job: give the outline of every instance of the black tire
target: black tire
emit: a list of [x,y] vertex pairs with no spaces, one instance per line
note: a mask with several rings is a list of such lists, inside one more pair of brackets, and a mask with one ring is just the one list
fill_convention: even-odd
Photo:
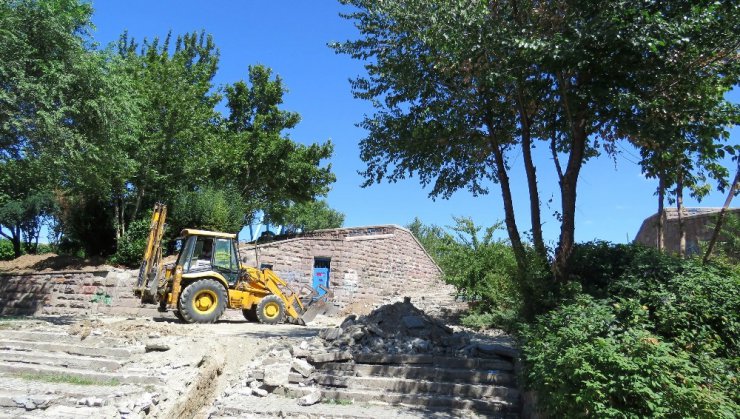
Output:
[[173,310],[173,313],[177,319],[184,322],[185,320],[180,310]]
[[264,324],[277,324],[282,322],[285,320],[286,312],[285,306],[282,299],[275,295],[268,295],[261,300],[257,306],[256,314],[260,322]]
[[214,279],[207,278],[198,280],[187,286],[181,294],[179,299],[180,313],[186,323],[213,323],[219,319],[225,310],[226,306],[227,296],[226,290],[221,283]]
[[244,316],[247,321],[252,322],[258,322],[259,320],[258,316],[257,315],[257,305],[252,305],[250,309],[243,309],[242,311]]

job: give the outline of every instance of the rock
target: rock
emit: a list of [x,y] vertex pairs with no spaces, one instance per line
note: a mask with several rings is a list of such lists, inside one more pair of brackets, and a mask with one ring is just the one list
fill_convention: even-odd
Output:
[[17,405],[22,406],[25,410],[29,411],[34,410],[38,407],[36,405],[30,398],[24,397],[15,397],[17,398],[13,398],[13,400]]
[[382,337],[386,337],[386,335],[384,331],[376,324],[372,323],[368,323],[366,326],[367,330],[378,336]]
[[264,371],[264,378],[263,380],[264,384],[271,386],[283,386],[288,385],[289,381],[289,376],[291,368],[291,363],[277,363],[271,365],[265,366]]
[[170,348],[168,345],[160,343],[149,343],[145,345],[145,352],[162,352],[170,350]]
[[255,395],[261,397],[265,397],[269,394],[268,393],[266,390],[258,388],[259,389],[253,389],[254,396]]
[[517,358],[519,354],[517,350],[511,347],[499,344],[489,344],[479,343],[477,346],[477,350],[483,354],[492,355],[496,355],[505,357],[510,358]]
[[304,377],[308,377],[312,373],[314,372],[315,368],[314,366],[310,364],[306,361],[302,359],[293,359],[291,365],[292,369],[299,373]]
[[410,329],[419,328],[423,328],[427,326],[427,324],[422,317],[418,316],[404,316],[401,320],[405,327]]
[[84,398],[84,403],[86,406],[93,407],[99,407],[103,405],[103,400],[99,398],[90,397],[85,399]]
[[331,341],[335,340],[341,336],[343,336],[342,335],[344,331],[341,327],[335,327],[337,328],[332,328],[324,329],[319,333],[319,337],[327,341]]
[[350,314],[352,315],[347,316],[341,324],[340,327],[344,329],[355,324],[358,317],[354,314]]
[[262,384],[259,381],[255,380],[254,380],[249,383],[249,387],[253,390],[255,389],[259,389],[260,388]]
[[352,354],[348,351],[339,351],[337,352],[328,352],[324,353],[312,354],[308,357],[308,361],[312,363],[321,363],[339,361],[344,361],[352,359]]
[[309,406],[317,403],[322,399],[322,394],[320,390],[316,389],[310,393],[302,397],[297,400],[297,404],[300,406]]
[[243,387],[237,391],[237,394],[244,396],[251,396],[253,393],[253,389],[250,387]]
[[304,340],[299,344],[299,348],[304,351],[309,349],[309,343],[305,340]]

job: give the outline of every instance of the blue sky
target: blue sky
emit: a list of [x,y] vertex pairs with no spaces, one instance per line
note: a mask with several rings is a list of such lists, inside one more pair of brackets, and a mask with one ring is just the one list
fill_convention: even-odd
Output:
[[[125,29],[140,42],[143,38],[164,37],[170,29],[174,35],[203,29],[213,35],[221,54],[220,66],[215,81],[218,86],[247,78],[247,66],[254,64],[265,64],[282,77],[289,91],[285,96],[284,109],[299,112],[303,121],[288,135],[295,141],[307,143],[331,139],[336,148],[330,163],[338,179],[328,196],[330,206],[344,213],[346,226],[385,224],[407,224],[416,216],[426,223],[446,226],[453,223],[452,216],[471,216],[478,225],[488,226],[503,219],[502,201],[496,185],[491,185],[491,194],[474,197],[466,191],[459,191],[449,200],[431,200],[415,178],[392,184],[385,183],[361,189],[362,178],[357,172],[365,167],[359,156],[358,144],[366,133],[354,125],[373,112],[370,103],[352,98],[348,80],[363,73],[363,63],[335,53],[326,45],[330,42],[357,38],[357,33],[351,22],[339,17],[344,8],[335,0],[292,1],[285,0],[258,1],[108,0],[94,2],[94,39],[103,46],[116,40]],[[657,200],[654,196],[656,181],[646,179],[641,175],[635,150],[623,143],[619,148],[622,152],[615,160],[605,155],[587,163],[581,172],[576,219],[576,240],[583,241],[600,239],[624,243],[634,238],[644,218],[656,212]],[[535,152],[543,204],[544,233],[546,240],[555,244],[559,231],[553,213],[558,210],[558,192],[554,169],[547,147],[538,147]],[[520,230],[529,229],[528,197],[521,156],[514,153],[512,157],[512,185]],[[715,192],[699,204],[689,198],[687,206],[721,206],[726,196]],[[740,143],[740,128],[732,130],[731,143]],[[734,102],[740,101],[740,92],[736,89],[730,96]]]

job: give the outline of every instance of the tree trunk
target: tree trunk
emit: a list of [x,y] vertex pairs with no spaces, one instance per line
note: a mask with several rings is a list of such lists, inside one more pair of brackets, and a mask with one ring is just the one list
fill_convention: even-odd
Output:
[[10,228],[12,232],[12,237],[11,241],[13,245],[13,247],[15,258],[22,256],[21,235],[21,231],[20,226],[13,226]]
[[139,210],[144,193],[144,188],[142,187],[138,190],[137,195],[137,197],[135,203],[134,209],[132,214],[131,221],[135,221]]
[[738,160],[738,166],[736,170],[736,174],[732,184],[731,184],[728,195],[718,216],[715,227],[706,252],[703,258],[703,263],[706,264],[709,260],[709,259],[720,233],[725,214],[730,205],[735,194],[740,191],[740,160]]
[[522,148],[524,164],[527,178],[530,202],[530,210],[532,234],[534,247],[537,254],[543,261],[547,261],[547,250],[545,246],[542,231],[542,226],[540,208],[540,202],[537,181],[536,168],[533,163],[531,151],[531,129],[529,117],[524,107],[523,96],[519,90],[518,95],[518,105],[522,131]]
[[683,200],[683,183],[682,174],[679,173],[677,178],[676,189],[676,200],[678,216],[679,240],[679,256],[685,259],[686,255],[686,237],[683,212],[684,211]]
[[118,197],[114,193],[114,200],[113,198],[114,206],[114,216],[113,218],[115,234],[115,240],[117,244],[121,238],[120,227],[120,220],[119,201]]
[[562,282],[566,280],[568,275],[568,262],[572,252],[574,244],[577,185],[579,175],[585,155],[585,148],[587,139],[586,124],[585,118],[579,118],[578,123],[573,126],[573,140],[566,170],[560,183],[561,197],[561,229],[559,241],[555,254],[553,269],[556,279]]
[[664,220],[665,216],[664,211],[665,189],[665,177],[662,173],[659,175],[658,198],[658,210],[657,214],[658,218],[656,244],[658,251],[663,251],[664,247]]
[[[519,234],[514,211],[509,179],[506,167],[503,150],[501,146],[493,136],[495,134],[490,134],[491,138],[491,145],[494,153],[497,176],[501,190],[505,213],[505,223],[520,275],[525,275],[527,271],[527,262],[526,253]],[[489,132],[494,133],[493,125],[489,124]]]

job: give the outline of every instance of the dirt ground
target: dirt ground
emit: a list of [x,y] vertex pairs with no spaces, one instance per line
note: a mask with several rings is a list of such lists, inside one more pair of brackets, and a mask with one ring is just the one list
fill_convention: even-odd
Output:
[[7,261],[0,261],[0,272],[18,273],[25,272],[47,272],[65,270],[92,271],[109,269],[111,267],[105,264],[104,259],[100,258],[85,259],[72,256],[60,255],[51,253],[37,255],[27,254],[13,260]]
[[[3,336],[0,359],[0,417],[87,417],[102,418],[257,417],[346,418],[389,417],[409,418],[422,417],[453,417],[439,412],[427,412],[389,405],[321,403],[306,407],[297,406],[295,399],[272,394],[262,397],[252,394],[243,398],[238,412],[219,410],[218,401],[226,396],[247,375],[250,361],[277,346],[290,347],[318,335],[323,328],[337,326],[343,319],[320,316],[308,327],[288,324],[268,325],[245,322],[240,312],[233,311],[215,324],[182,324],[170,312],[154,318],[133,318],[98,316],[82,318],[56,317],[26,318],[0,318],[0,332]],[[98,380],[101,374],[112,379],[107,384],[81,383],[68,378],[67,370]],[[96,367],[93,362],[118,361],[121,367],[108,373],[105,367]],[[102,358],[93,358],[85,351],[98,355]],[[104,351],[124,351],[106,355]],[[59,379],[48,380],[57,373]]]

